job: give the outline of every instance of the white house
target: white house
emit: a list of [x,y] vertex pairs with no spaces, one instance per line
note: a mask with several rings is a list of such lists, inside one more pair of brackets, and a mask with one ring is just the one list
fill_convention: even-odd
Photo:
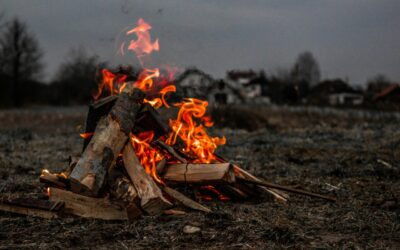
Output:
[[184,71],[175,81],[176,85],[183,91],[183,97],[207,98],[207,90],[212,86],[215,81],[211,76],[207,74],[200,70],[193,68]]

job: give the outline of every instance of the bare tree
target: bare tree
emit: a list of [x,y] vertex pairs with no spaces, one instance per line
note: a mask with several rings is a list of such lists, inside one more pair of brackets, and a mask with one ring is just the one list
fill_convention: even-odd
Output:
[[35,37],[28,30],[27,25],[16,18],[6,24],[3,31],[0,36],[0,69],[2,73],[11,77],[13,83],[12,88],[13,101],[15,106],[21,106],[20,90],[21,88],[20,83],[26,80],[32,80],[39,76],[42,72],[42,65],[41,61],[43,53],[42,52]]
[[318,62],[316,60],[311,52],[307,51],[300,53],[292,69],[292,76],[294,81],[299,82],[304,82],[312,86],[317,84],[320,80],[320,70]]
[[59,68],[55,76],[54,83],[56,84],[60,94],[60,100],[62,104],[85,103],[92,99],[91,93],[94,93],[97,87],[96,74],[99,69],[103,68],[106,65],[100,61],[97,55],[89,55],[83,47],[74,48],[69,51],[64,62]]
[[377,93],[388,87],[392,84],[393,84],[391,80],[384,75],[383,74],[379,74],[371,78],[367,81],[367,92],[372,93]]

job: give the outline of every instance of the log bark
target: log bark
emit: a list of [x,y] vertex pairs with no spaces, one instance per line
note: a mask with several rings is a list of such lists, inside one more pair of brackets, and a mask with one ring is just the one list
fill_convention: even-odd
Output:
[[154,215],[161,214],[164,210],[173,205],[163,197],[162,192],[152,178],[146,173],[144,168],[141,165],[136,155],[133,147],[131,143],[127,143],[123,151],[123,160],[125,168],[132,182],[136,189],[141,200],[141,207],[146,213],[150,215]]
[[100,119],[93,136],[90,142],[70,175],[71,185],[71,190],[76,193],[80,193],[90,196],[98,196],[104,184],[107,172],[118,154],[122,149],[128,139],[129,134],[134,125],[136,115],[139,110],[144,97],[144,93],[138,89],[133,88],[130,83],[119,96],[115,104],[108,115]]
[[125,176],[122,171],[119,170],[118,167],[114,167],[110,174],[109,175],[108,179],[110,195],[111,193],[112,197],[113,198],[119,200],[123,202],[127,205],[132,204],[138,204],[140,201],[138,194],[129,177]]
[[[89,108],[88,113],[86,119],[85,133],[93,133],[95,130],[97,125],[101,118],[107,115],[110,111],[114,105],[118,97],[116,96],[108,96],[94,102],[89,105]],[[85,149],[91,140],[91,137],[89,137],[84,139],[82,153]]]
[[215,164],[175,164],[167,165],[164,171],[163,179],[167,182],[174,183],[183,183],[204,185],[208,185],[234,183],[235,181],[235,176],[233,170],[233,166],[229,163],[219,163]]
[[90,218],[94,218],[108,220],[126,220],[129,218],[127,213],[126,208],[122,203],[112,202],[107,198],[97,198],[89,197],[63,190],[55,188],[49,188],[49,200],[55,202],[64,202],[64,206],[63,213],[83,217]]

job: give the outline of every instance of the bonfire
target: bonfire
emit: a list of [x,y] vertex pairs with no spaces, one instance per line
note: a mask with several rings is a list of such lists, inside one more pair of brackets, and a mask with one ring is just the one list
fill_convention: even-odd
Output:
[[[206,115],[208,101],[188,97],[177,103],[171,104],[167,101],[170,94],[176,91],[173,81],[173,72],[147,67],[146,63],[151,53],[160,49],[158,40],[152,40],[150,33],[151,26],[140,18],[136,26],[124,32],[129,42],[122,42],[119,48],[119,54],[134,53],[142,67],[142,71],[136,76],[123,69],[116,71],[105,69],[101,71],[102,77],[87,116],[85,131],[80,135],[83,139],[83,148],[81,156],[77,159],[72,158],[67,169],[61,173],[51,173],[44,168],[39,180],[46,185],[48,200],[40,201],[4,200],[2,209],[47,217],[56,217],[74,215],[86,217],[117,220],[134,219],[144,215],[156,215],[164,213],[184,213],[183,208],[188,208],[210,213],[210,208],[200,203],[214,199],[225,201],[247,199],[257,197],[263,192],[282,202],[286,202],[288,195],[279,190],[284,190],[332,200],[332,198],[265,182],[260,180],[235,164],[231,163],[215,153],[216,149],[226,143],[225,137],[213,137],[207,133],[207,128],[212,127],[213,123],[210,117]],[[178,109],[177,116],[167,121],[159,110],[172,108]],[[178,191],[184,188],[186,192]]]

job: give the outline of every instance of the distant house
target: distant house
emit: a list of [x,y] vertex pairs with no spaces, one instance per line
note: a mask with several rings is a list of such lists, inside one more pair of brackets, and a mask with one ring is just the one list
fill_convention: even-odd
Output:
[[380,92],[374,95],[373,97],[373,101],[382,103],[393,104],[399,104],[400,102],[400,85],[398,84],[393,84],[388,87],[384,89]]
[[226,80],[236,83],[239,86],[235,86],[238,87],[248,83],[253,79],[257,77],[257,73],[255,71],[251,70],[232,70],[227,72],[227,76]]
[[175,83],[179,89],[182,93],[183,97],[206,98],[208,89],[214,84],[215,80],[211,76],[207,74],[202,71],[195,68],[191,68],[184,71],[175,81]]
[[225,81],[226,82],[235,88],[239,91],[245,103],[270,103],[270,98],[263,94],[267,92],[263,89],[267,84],[267,80],[263,72],[257,73],[252,70],[235,70],[231,71],[228,71]]
[[311,89],[308,97],[308,101],[310,104],[321,105],[343,105],[347,104],[354,105],[358,105],[358,103],[362,97],[361,94],[344,81],[340,79],[335,79],[333,80],[326,80],[318,84]]
[[335,94],[330,94],[329,97],[329,104],[333,106],[345,105],[349,105],[356,106],[363,104],[364,98],[362,94],[354,93],[339,93]]
[[207,98],[211,106],[212,105],[218,105],[235,104],[244,102],[244,98],[239,90],[237,89],[229,83],[221,79],[211,86],[210,87],[207,92],[208,93]]

